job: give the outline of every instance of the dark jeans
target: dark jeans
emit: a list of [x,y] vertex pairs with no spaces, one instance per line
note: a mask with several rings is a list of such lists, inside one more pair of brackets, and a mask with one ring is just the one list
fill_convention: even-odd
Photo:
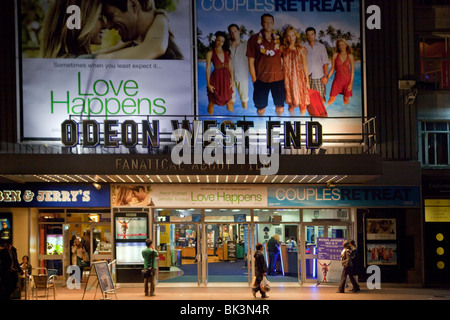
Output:
[[351,267],[345,267],[347,268],[343,268],[341,275],[340,283],[339,286],[338,291],[343,292],[344,292],[345,288],[345,284],[347,276],[348,276],[353,286],[353,290],[358,290],[360,289],[359,285],[356,281],[353,275],[353,268]]
[[279,251],[271,252],[273,251],[269,252],[269,267],[268,274],[275,274],[276,272],[276,264],[278,259],[279,253]]

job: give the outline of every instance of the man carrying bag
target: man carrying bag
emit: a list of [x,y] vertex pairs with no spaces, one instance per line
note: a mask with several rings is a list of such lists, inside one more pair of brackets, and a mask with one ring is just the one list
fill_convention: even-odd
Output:
[[266,291],[270,290],[269,286],[261,288],[261,284],[263,283],[266,278],[267,272],[267,268],[263,253],[262,254],[263,245],[260,243],[256,243],[256,252],[254,256],[255,260],[255,278],[253,282],[252,294],[256,299],[256,294],[259,290],[261,293],[261,298],[268,298],[268,295],[266,295]]
[[[151,239],[146,239],[146,248],[142,252],[142,256],[144,260],[144,268],[142,271],[142,275],[144,279],[145,296],[154,296],[155,286],[155,278],[157,266],[156,258],[158,253],[154,248],[152,243],[153,243]],[[149,282],[150,284],[150,294],[149,291]]]

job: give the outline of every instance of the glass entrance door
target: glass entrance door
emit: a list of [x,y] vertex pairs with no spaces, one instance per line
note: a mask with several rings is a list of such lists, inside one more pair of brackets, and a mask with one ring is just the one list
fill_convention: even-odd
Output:
[[[340,257],[339,253],[342,248],[342,241],[348,238],[350,228],[349,223],[332,221],[320,221],[322,222],[305,223],[302,230],[303,234],[300,234],[300,239],[303,239],[303,244],[301,247],[300,262],[299,260],[301,277],[301,282],[315,282],[319,283],[328,282],[338,282],[341,270]],[[339,241],[326,241],[329,239],[335,239]],[[325,253],[319,256],[319,251]],[[324,259],[321,257],[327,257]]]
[[154,212],[154,236],[159,254],[159,269],[158,282],[165,283],[178,283],[187,282],[201,284],[205,276],[202,272],[202,261],[201,246],[203,235],[201,220],[201,213],[200,209],[156,209]]
[[207,223],[205,226],[203,248],[202,252],[204,264],[204,272],[207,278],[205,283],[212,282],[249,282],[251,278],[251,261],[249,264],[249,257],[251,250],[251,233],[250,224],[246,223]]

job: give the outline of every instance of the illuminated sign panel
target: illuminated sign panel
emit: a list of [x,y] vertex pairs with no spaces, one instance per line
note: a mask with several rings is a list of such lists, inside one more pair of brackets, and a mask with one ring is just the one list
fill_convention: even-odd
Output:
[[[126,18],[122,29],[114,19],[108,6],[81,6],[79,29],[68,29],[66,23],[69,16],[64,5],[54,7],[48,0],[21,0],[21,7],[21,131],[23,140],[43,140],[62,141],[65,147],[80,143],[79,136],[90,147],[116,147],[117,143],[132,148],[135,141],[155,143],[159,133],[173,133],[173,120],[180,121],[187,118],[192,123],[197,116],[203,121],[251,121],[256,129],[267,129],[268,121],[295,122],[319,121],[325,134],[333,133],[332,139],[347,139],[349,133],[361,133],[363,111],[362,100],[362,76],[361,10],[359,0],[311,1],[259,1],[211,0],[155,2],[163,7],[154,8],[152,0],[148,1],[149,9],[139,6],[138,10],[147,18],[141,21]],[[262,30],[261,17],[264,12],[274,17],[272,49],[258,37]],[[313,91],[302,90],[300,97],[301,103],[297,106],[298,94],[290,91],[292,80],[303,83],[318,92],[317,82],[324,83],[324,106]],[[304,54],[290,56],[285,32],[290,26],[303,49],[294,49]],[[266,59],[267,64],[255,64],[257,82],[248,66],[252,58],[251,52]],[[226,40],[223,53],[216,45],[216,31],[224,31]],[[271,78],[283,78],[283,82],[274,87],[264,84],[265,80],[261,73]],[[309,26],[315,28],[316,44],[310,45],[307,35]],[[227,87],[208,85],[208,81],[216,81],[219,77],[227,83]],[[339,43],[348,43],[342,55],[335,56]],[[142,34],[131,32],[133,26],[146,25]],[[258,117],[261,107],[267,97],[267,105],[263,117]],[[141,123],[148,123],[154,136],[144,136],[147,128]],[[322,62],[312,64],[313,60],[319,59],[319,53],[312,53],[320,46]],[[234,23],[240,29],[236,36],[233,28],[227,28]],[[284,109],[275,108],[281,96]],[[248,50],[248,44],[255,42],[254,51]],[[154,120],[159,122],[157,130],[153,126]],[[269,94],[265,97],[260,93],[268,90]],[[337,98],[331,104],[331,93]],[[237,38],[242,40],[238,47]],[[92,122],[85,128],[86,121]],[[106,28],[106,21],[112,30]],[[311,80],[305,75],[311,73]]]

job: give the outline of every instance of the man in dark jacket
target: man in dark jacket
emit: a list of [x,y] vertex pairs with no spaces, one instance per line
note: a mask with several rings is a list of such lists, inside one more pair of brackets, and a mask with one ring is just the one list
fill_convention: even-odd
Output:
[[11,240],[7,240],[0,243],[0,300],[7,300],[11,299],[11,294],[17,289],[18,277],[18,272],[22,272],[19,266],[17,255],[17,251],[15,247],[13,247]]
[[252,290],[252,294],[256,299],[256,294],[259,290],[261,293],[261,297],[264,298],[268,298],[268,295],[260,289],[260,283],[262,282],[263,278],[263,277],[267,275],[267,268],[264,256],[262,252],[263,246],[261,243],[257,243],[256,246],[256,250],[257,250],[254,256],[255,260],[255,274],[256,280],[255,278],[254,287],[250,290]]
[[269,266],[268,275],[272,275],[271,274],[275,275],[276,273],[276,265],[280,252],[279,247],[280,243],[278,234],[274,234],[269,240],[267,244],[267,248],[269,257]]

